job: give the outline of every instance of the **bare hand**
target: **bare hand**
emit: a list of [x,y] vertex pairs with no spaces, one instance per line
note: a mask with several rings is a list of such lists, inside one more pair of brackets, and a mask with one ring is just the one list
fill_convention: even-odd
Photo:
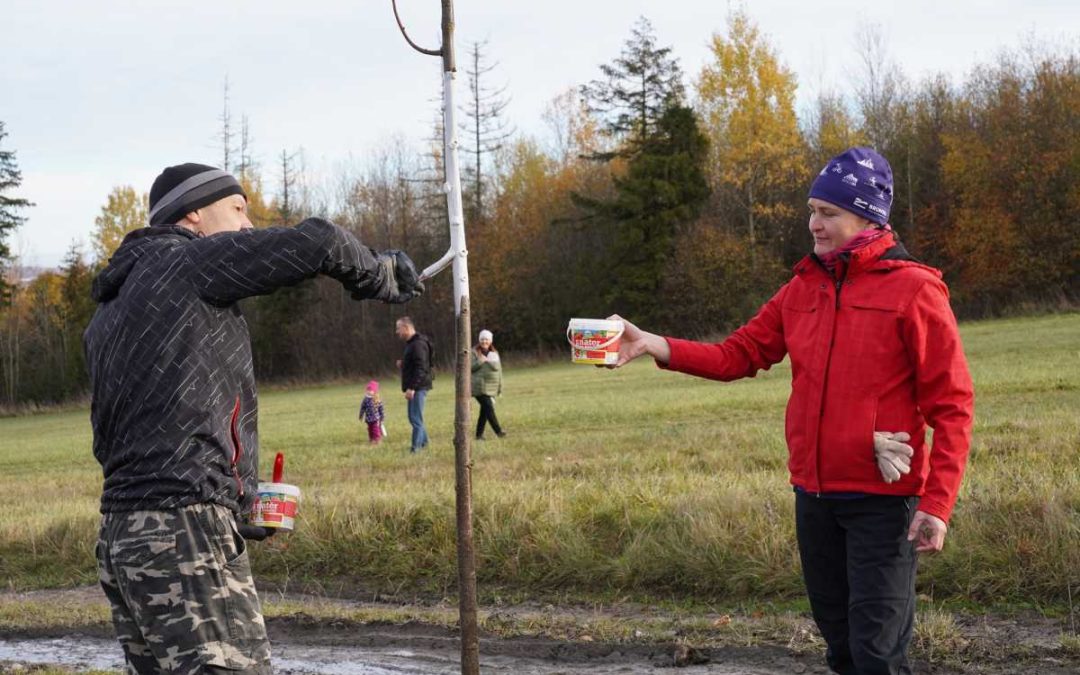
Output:
[[621,338],[617,362],[607,368],[617,368],[629,363],[642,355],[649,354],[662,363],[667,363],[670,359],[670,348],[666,340],[660,336],[643,331],[634,324],[616,314],[608,317],[608,320],[617,321],[622,321],[624,325],[624,332]]
[[948,529],[946,524],[943,520],[925,512],[917,510],[910,525],[907,540],[916,542],[916,552],[921,553],[935,554],[943,549],[945,537]]
[[414,398],[415,394],[415,390],[411,389],[407,389],[404,393],[406,399],[410,401]]
[[396,368],[401,369],[402,365],[402,361],[403,360],[399,359],[395,361]]

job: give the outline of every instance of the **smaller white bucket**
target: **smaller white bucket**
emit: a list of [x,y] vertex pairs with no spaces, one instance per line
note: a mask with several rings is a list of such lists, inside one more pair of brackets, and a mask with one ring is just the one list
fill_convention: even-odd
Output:
[[279,529],[285,531],[293,531],[301,492],[297,486],[283,483],[259,483],[258,496],[253,509],[252,518],[252,523],[257,526]]

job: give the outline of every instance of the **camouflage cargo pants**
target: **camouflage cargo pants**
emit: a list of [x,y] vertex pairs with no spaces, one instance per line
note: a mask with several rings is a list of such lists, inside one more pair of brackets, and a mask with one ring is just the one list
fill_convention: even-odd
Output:
[[126,658],[128,673],[230,673],[271,674],[269,644],[245,544],[238,532],[232,511],[215,504],[199,504],[171,510],[104,513],[96,551],[100,582],[111,605],[114,625]]

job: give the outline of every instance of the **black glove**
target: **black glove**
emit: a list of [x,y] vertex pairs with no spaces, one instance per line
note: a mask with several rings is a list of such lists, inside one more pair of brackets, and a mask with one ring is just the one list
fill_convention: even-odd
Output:
[[426,290],[419,277],[420,276],[412,260],[401,250],[387,250],[380,254],[377,259],[380,265],[384,267],[386,278],[384,285],[375,298],[384,302],[394,304],[405,303],[422,294]]
[[246,540],[260,541],[273,536],[276,532],[278,528],[270,528],[252,525],[245,523],[237,523],[237,529],[241,536]]

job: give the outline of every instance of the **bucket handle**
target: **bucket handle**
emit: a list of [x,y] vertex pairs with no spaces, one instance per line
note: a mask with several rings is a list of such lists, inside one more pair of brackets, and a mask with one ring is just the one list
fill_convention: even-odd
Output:
[[[625,330],[625,323],[623,326],[617,333],[617,334],[605,342],[589,349],[589,351],[596,351],[603,350],[621,338]],[[574,346],[571,336],[571,329],[569,325],[566,331],[567,342]]]

